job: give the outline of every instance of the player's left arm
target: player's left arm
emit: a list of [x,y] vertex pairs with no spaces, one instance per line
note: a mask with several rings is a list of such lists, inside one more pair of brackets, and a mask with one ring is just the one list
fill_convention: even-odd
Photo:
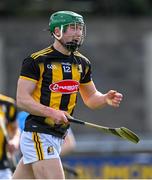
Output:
[[109,105],[115,107],[119,107],[119,105],[122,99],[123,95],[115,90],[111,90],[104,94],[103,94],[97,90],[92,80],[88,83],[80,84],[79,91],[84,102],[88,107],[92,109],[101,108],[107,105]]

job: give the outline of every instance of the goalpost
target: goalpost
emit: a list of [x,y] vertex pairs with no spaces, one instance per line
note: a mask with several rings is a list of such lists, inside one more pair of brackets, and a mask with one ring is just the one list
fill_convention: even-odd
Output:
[[145,36],[144,43],[145,49],[144,66],[144,81],[145,91],[146,97],[145,95],[146,101],[147,102],[142,102],[145,104],[146,116],[148,130],[152,131],[152,34],[151,32]]
[[5,71],[4,56],[4,41],[2,37],[0,35],[0,93],[5,93],[6,89],[6,76]]

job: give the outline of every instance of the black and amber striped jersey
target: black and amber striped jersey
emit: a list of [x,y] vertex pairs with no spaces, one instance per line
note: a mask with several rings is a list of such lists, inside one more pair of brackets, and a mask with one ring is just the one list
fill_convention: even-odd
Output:
[[0,129],[0,170],[3,169],[7,168],[8,166],[9,168],[9,165],[7,157],[7,154],[6,143],[7,145],[6,140],[4,134],[1,128]]
[[[28,57],[23,61],[20,78],[30,80],[36,83],[36,87],[32,95],[35,100],[36,101],[44,105],[48,106],[57,110],[62,110],[72,114],[77,100],[77,93],[79,90],[79,85],[89,83],[91,82],[91,65],[88,59],[78,52],[73,53],[69,56],[63,54],[56,50],[51,46],[35,53]],[[33,131],[42,132],[55,135],[53,134],[55,128],[59,133],[62,136],[67,128],[65,125],[55,125],[51,126],[51,124],[48,125],[48,119],[43,117],[33,116],[35,115],[29,115],[27,118],[25,128],[26,131]]]
[[5,117],[7,122],[6,123],[12,122],[16,121],[17,109],[15,101],[13,98],[6,96],[2,94],[0,94],[0,114],[3,113]]
[[[16,119],[17,109],[15,104],[15,100],[7,96],[0,94],[0,115],[1,121],[4,121],[4,124],[5,122],[7,129],[8,127],[10,131],[10,129],[11,123],[16,121]],[[0,169],[4,169],[9,167],[9,163],[7,157],[7,151],[6,147],[7,143],[4,133],[1,127],[0,128]]]

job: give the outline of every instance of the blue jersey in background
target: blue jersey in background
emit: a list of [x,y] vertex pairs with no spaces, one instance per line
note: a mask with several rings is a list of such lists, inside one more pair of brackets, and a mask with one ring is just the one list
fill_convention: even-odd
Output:
[[17,118],[18,125],[21,131],[21,133],[24,129],[26,117],[30,114],[24,111],[22,111],[18,113]]

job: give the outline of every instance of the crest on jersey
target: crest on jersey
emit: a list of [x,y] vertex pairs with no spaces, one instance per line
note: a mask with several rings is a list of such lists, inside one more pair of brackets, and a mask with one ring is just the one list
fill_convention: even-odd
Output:
[[65,94],[69,94],[77,92],[79,87],[79,82],[74,80],[61,80],[63,81],[59,81],[54,83],[49,86],[49,88],[51,91],[60,93]]
[[47,148],[47,152],[49,156],[50,155],[54,154],[54,151],[53,146],[50,146]]

